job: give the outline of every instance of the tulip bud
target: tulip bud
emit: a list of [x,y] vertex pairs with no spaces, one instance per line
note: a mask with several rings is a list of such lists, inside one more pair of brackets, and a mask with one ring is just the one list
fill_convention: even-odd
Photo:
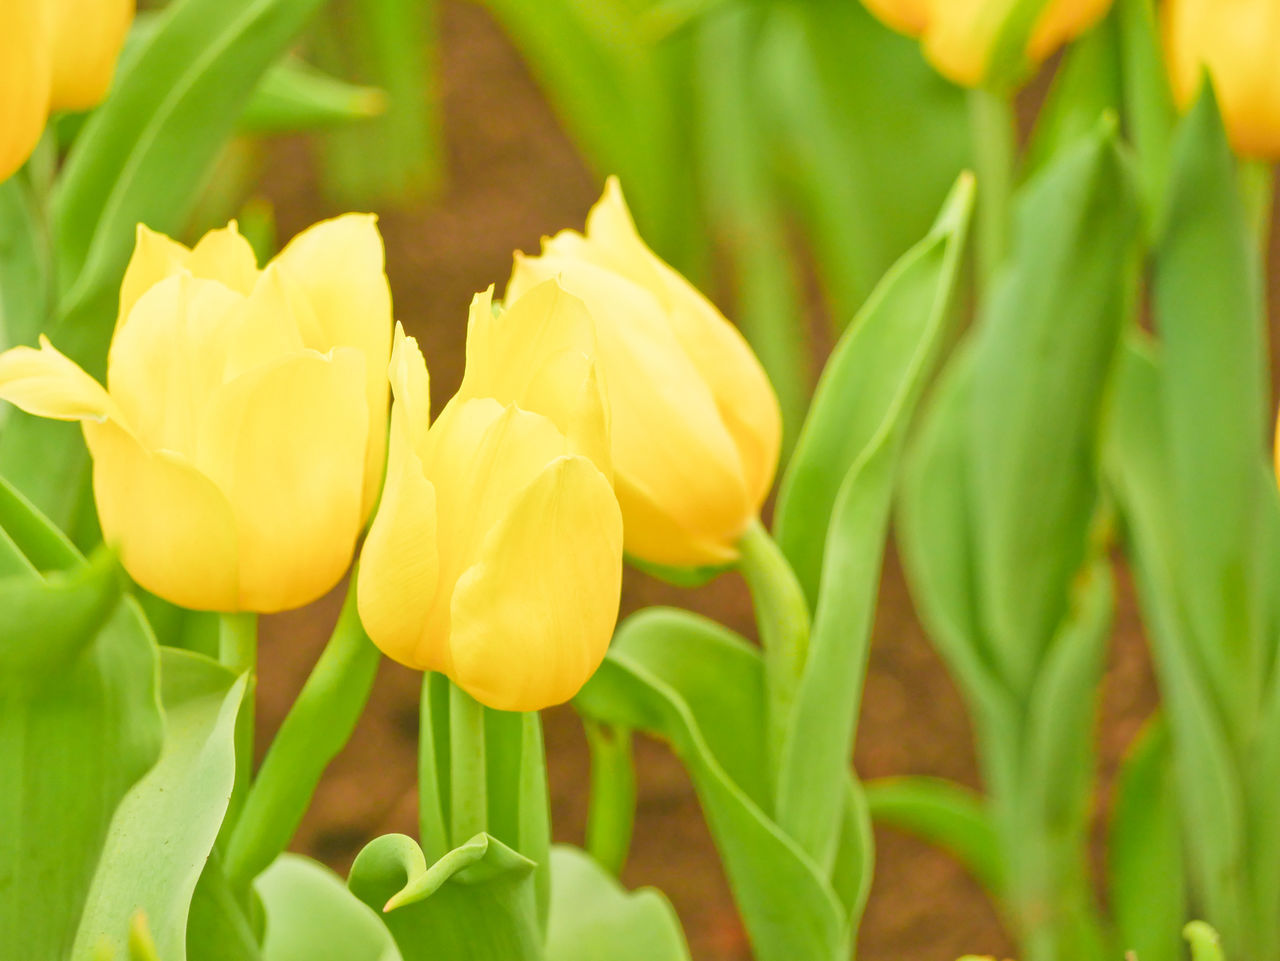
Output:
[[5,0],[0,5],[0,138],[0,181],[8,177],[24,163],[38,141],[51,111],[88,109],[104,99],[135,8],[134,0]]
[[358,609],[369,636],[389,657],[416,669],[442,671],[478,701],[500,710],[532,711],[569,700],[601,664],[616,620],[621,583],[622,521],[609,479],[606,411],[595,371],[593,326],[584,306],[553,281],[534,287],[495,318],[489,293],[477,295],[471,307],[464,385],[430,427],[428,377],[418,345],[397,326],[390,370],[393,398],[387,483],[360,560],[357,590]]
[[643,561],[668,566],[718,565],[736,560],[738,540],[758,512],[772,482],[779,454],[781,421],[777,399],[760,364],[737,329],[684,278],[656,256],[639,237],[616,179],[609,179],[603,196],[588,215],[585,235],[567,230],[545,241],[540,257],[518,255],[506,295],[512,300],[551,277],[585,303],[592,319],[611,421],[611,447],[616,489],[624,520],[627,552]]
[[332,588],[345,572],[382,477],[387,392],[384,371],[390,348],[391,308],[380,237],[370,216],[349,215],[314,226],[297,238],[261,272],[234,224],[208,235],[192,250],[142,228],[122,292],[120,317],[110,346],[106,390],[42,338],[40,348],[16,347],[0,356],[0,396],[35,415],[81,422],[93,461],[93,489],[105,541],[117,547],[124,566],[139,584],[175,604],[198,609],[270,612],[304,605]]
[[1212,78],[1228,133],[1234,148],[1244,155],[1273,160],[1280,159],[1280,5],[1274,0],[1169,0],[1164,9],[1166,53],[1176,100],[1185,110],[1197,96],[1206,68]]
[[[868,9],[890,27],[921,38],[925,55],[937,70],[953,82],[970,87],[980,86],[991,79],[992,56],[1004,30],[1009,28],[1021,0],[863,0]],[[1028,35],[1025,56],[1030,65],[1039,64],[1061,46],[1099,21],[1111,5],[1111,0],[1047,0]]]

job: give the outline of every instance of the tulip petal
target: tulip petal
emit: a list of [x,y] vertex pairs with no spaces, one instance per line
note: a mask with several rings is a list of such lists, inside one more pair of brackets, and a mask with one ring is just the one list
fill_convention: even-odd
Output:
[[349,565],[362,522],[361,501],[368,422],[365,404],[365,361],[358,351],[343,347],[326,356],[307,351],[229,382],[212,396],[200,430],[197,464],[224,492],[234,513],[241,558],[238,604],[245,609],[268,612],[298,607],[319,597],[335,585]]
[[117,60],[134,13],[135,0],[40,0],[34,7],[47,2],[50,6],[53,50],[51,105],[52,110],[84,110],[94,106],[105,97],[113,77]]
[[366,510],[371,510],[380,486],[385,455],[388,394],[386,371],[392,340],[392,308],[382,240],[373,215],[350,214],[317,224],[295,237],[272,262],[305,292],[314,312],[316,328],[301,332],[307,346],[322,352],[341,346],[357,347],[366,359],[367,369],[366,385],[369,434],[364,502]]
[[192,458],[200,419],[211,395],[226,381],[229,333],[243,310],[244,298],[216,281],[199,279],[182,272],[159,282],[141,296],[112,341],[108,357],[108,389],[142,442],[150,449],[169,449]]
[[136,228],[134,249],[123,278],[116,328],[117,333],[128,318],[135,304],[144,293],[161,281],[182,271],[191,252],[186,246],[140,223]]
[[877,17],[893,29],[914,36],[922,32],[928,24],[930,0],[863,0],[864,5]]
[[93,459],[93,484],[95,499],[105,541],[118,548],[123,566],[140,585],[173,603],[193,609],[229,611],[237,609],[237,550],[235,526],[230,506],[214,483],[179,456],[166,451],[148,452],[125,430],[110,420],[106,423],[86,422],[83,430]]
[[466,370],[458,396],[465,398],[487,397],[546,416],[570,439],[573,451],[589,458],[608,476],[612,474],[607,410],[595,366],[596,342],[594,323],[585,304],[553,279],[537,284],[511,302],[495,318],[492,307],[492,287],[473,298],[468,325]]
[[21,345],[0,354],[0,399],[6,400],[33,415],[63,420],[104,420],[111,417],[119,417],[116,407],[104,388],[72,361],[53,347],[47,337],[41,334],[39,350]]
[[0,4],[0,181],[5,180],[22,166],[38,142],[46,123],[50,92],[51,54],[45,39],[45,12],[39,3],[5,1]]
[[185,266],[194,276],[215,280],[246,296],[253,290],[259,274],[256,257],[251,245],[239,232],[237,221],[231,220],[226,227],[208,231],[190,251]]
[[425,477],[422,464],[413,447],[405,409],[397,402],[393,407],[386,483],[371,527],[362,549],[357,584],[357,602],[361,620],[372,641],[389,657],[417,670],[441,670],[445,665],[444,657],[431,646],[424,632],[435,598],[439,573],[435,488]]
[[395,405],[403,411],[405,418],[405,429],[416,451],[425,443],[430,417],[430,387],[428,370],[416,339],[405,335],[402,325],[397,323],[395,329],[395,338],[388,373],[389,382],[395,398]]
[[451,644],[455,682],[482,703],[499,710],[530,711],[565,702],[574,696],[603,660],[616,619],[620,594],[622,525],[619,509],[606,478],[584,457],[564,457],[553,462],[528,486],[505,518],[486,538],[481,560],[461,577],[453,594]]

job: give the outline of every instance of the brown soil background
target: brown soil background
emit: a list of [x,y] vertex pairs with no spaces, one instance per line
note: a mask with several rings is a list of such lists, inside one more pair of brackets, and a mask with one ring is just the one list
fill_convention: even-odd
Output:
[[[448,173],[443,191],[418,207],[380,212],[397,315],[421,342],[429,364],[437,410],[460,381],[467,303],[474,292],[505,281],[513,249],[535,250],[540,236],[565,226],[580,226],[599,188],[506,38],[483,11],[469,3],[441,2],[441,81]],[[916,620],[893,549],[884,572],[855,761],[862,777],[928,773],[979,787],[970,732],[962,702]],[[367,711],[348,745],[326,774],[293,846],[343,872],[368,839],[385,832],[416,833],[415,755],[419,675],[384,661]],[[751,955],[717,858],[685,773],[665,746],[643,739],[637,746],[639,796],[635,842],[623,879],[629,886],[654,885],[666,893],[679,913],[696,961],[747,961]],[[858,947],[864,961],[950,961],[967,952],[1006,956],[1013,948],[991,905],[973,881],[951,859],[908,837],[878,828],[876,876]],[[1111,781],[1123,751],[1156,701],[1132,591],[1126,581],[1122,589],[1099,729],[1101,786],[1097,822],[1104,825]],[[338,609],[337,593],[308,609],[267,619],[262,647],[259,751],[279,724],[318,655]],[[571,709],[560,708],[545,713],[555,838],[581,844],[586,812],[587,756],[581,728]],[[335,210],[321,198],[308,145],[302,140],[282,140],[272,145],[261,191],[275,206],[282,240]],[[734,574],[696,591],[681,591],[628,570],[624,586],[623,614],[654,603],[685,605],[754,637],[746,585]]]

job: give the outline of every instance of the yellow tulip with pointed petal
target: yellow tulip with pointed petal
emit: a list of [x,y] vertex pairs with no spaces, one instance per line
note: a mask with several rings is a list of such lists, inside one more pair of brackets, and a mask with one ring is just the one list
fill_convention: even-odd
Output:
[[[920,37],[925,55],[937,70],[953,82],[970,87],[979,86],[987,80],[994,46],[1019,0],[862,0],[868,9],[889,26],[901,32]],[[1032,30],[1026,51],[1029,64],[1039,64],[1062,45],[1087,30],[1101,19],[1110,7],[1112,0],[1048,0]]]
[[593,320],[600,368],[610,414],[615,484],[624,519],[627,552],[647,562],[671,566],[723,565],[737,559],[737,541],[758,513],[775,474],[781,438],[781,419],[777,400],[765,373],[741,334],[698,290],[650,250],[637,233],[617,180],[612,177],[588,217],[585,235],[567,229],[544,242],[540,257],[517,256],[506,296],[512,300],[552,277],[585,303]]
[[4,180],[23,164],[39,140],[51,111],[88,109],[104,99],[135,8],[134,0],[5,0],[0,5],[0,180]]
[[1185,110],[1197,96],[1206,69],[1212,78],[1228,133],[1234,148],[1243,155],[1272,160],[1280,159],[1280,4],[1275,0],[1169,0],[1163,11],[1166,53],[1176,100]]
[[416,341],[397,328],[390,369],[393,396],[389,461],[385,490],[361,556],[357,588],[358,610],[371,639],[390,657],[416,669],[441,671],[481,703],[500,710],[531,711],[569,700],[603,660],[618,613],[622,559],[622,520],[610,482],[607,416],[595,370],[593,326],[584,306],[553,281],[534,287],[495,317],[490,292],[476,296],[470,311],[464,384],[434,424],[429,424],[428,375]]
[[296,238],[261,272],[234,224],[207,236],[192,250],[142,228],[121,295],[121,312],[110,347],[105,389],[42,337],[39,349],[16,347],[0,355],[0,397],[38,416],[80,421],[93,461],[93,489],[105,540],[119,548],[123,565],[140,585],[177,604],[194,609],[270,612],[304,605],[332,588],[345,572],[382,478],[388,391],[384,373],[391,341],[391,305],[380,236],[371,216],[349,215],[313,227]]

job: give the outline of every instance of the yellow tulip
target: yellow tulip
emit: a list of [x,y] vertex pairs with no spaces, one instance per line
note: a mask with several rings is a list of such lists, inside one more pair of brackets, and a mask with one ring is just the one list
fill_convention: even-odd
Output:
[[88,109],[102,100],[111,82],[115,64],[134,13],[135,0],[3,0],[0,9],[0,181],[8,177],[24,163],[38,141],[51,111]]
[[1280,158],[1280,4],[1275,0],[1169,0],[1164,11],[1164,28],[1168,65],[1177,102],[1185,109],[1197,95],[1205,69],[1211,74],[1231,141],[1240,154],[1274,160]]
[[357,588],[358,609],[369,636],[390,657],[415,669],[441,671],[481,703],[500,710],[535,710],[569,700],[593,673],[605,654],[617,616],[622,564],[622,520],[609,480],[606,412],[595,372],[593,327],[584,306],[552,281],[533,288],[495,317],[490,292],[476,297],[471,306],[464,385],[430,427],[428,374],[416,342],[397,327],[390,369],[393,398],[387,483],[361,556]]
[[[925,55],[938,71],[956,83],[971,87],[980,85],[988,79],[989,61],[1000,34],[1017,6],[1018,0],[863,0],[869,10],[892,28],[921,38]],[[1039,64],[1062,45],[1097,23],[1110,7],[1112,0],[1048,0],[1031,32],[1025,54],[1031,64]]]
[[588,215],[585,235],[566,230],[544,241],[540,257],[517,255],[506,297],[514,299],[553,276],[586,304],[594,324],[600,366],[610,413],[615,485],[624,520],[627,552],[641,560],[671,566],[728,564],[738,557],[737,542],[758,512],[772,482],[779,454],[781,422],[777,399],[760,364],[737,329],[684,278],[656,256],[639,237],[616,179],[609,179],[603,196]]
[[380,238],[372,216],[350,215],[317,225],[297,237],[261,272],[235,225],[206,235],[192,251],[143,227],[121,291],[121,312],[109,351],[106,390],[42,337],[39,349],[18,346],[0,355],[0,397],[38,416],[80,421],[93,461],[93,490],[105,540],[119,549],[122,563],[139,584],[176,604],[197,609],[270,612],[300,606],[324,594],[342,577],[378,489],[384,460],[387,396],[385,370],[391,341],[391,306]]

